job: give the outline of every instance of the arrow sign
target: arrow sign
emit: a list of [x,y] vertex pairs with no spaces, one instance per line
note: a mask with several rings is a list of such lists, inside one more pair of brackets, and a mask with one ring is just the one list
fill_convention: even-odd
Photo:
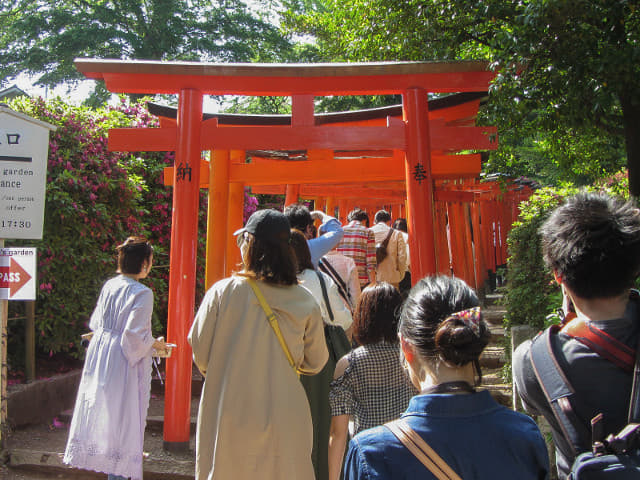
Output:
[[31,277],[13,257],[10,261],[10,266],[0,267],[0,288],[9,288],[10,293],[9,297],[13,297],[15,293],[19,291],[31,278]]

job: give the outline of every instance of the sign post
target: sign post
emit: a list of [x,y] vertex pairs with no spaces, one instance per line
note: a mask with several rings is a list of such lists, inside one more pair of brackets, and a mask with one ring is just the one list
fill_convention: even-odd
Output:
[[36,248],[5,248],[5,239],[41,239],[43,231],[46,175],[49,131],[56,130],[55,126],[12,110],[0,104],[0,339],[0,449],[4,447],[7,421],[7,340],[8,300],[34,300],[35,295]]

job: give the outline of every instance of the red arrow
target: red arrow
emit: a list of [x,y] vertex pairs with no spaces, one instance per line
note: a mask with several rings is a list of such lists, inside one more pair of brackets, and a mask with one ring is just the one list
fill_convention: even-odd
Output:
[[14,258],[11,258],[10,266],[0,267],[0,288],[10,288],[10,298],[17,292],[32,278],[21,266]]

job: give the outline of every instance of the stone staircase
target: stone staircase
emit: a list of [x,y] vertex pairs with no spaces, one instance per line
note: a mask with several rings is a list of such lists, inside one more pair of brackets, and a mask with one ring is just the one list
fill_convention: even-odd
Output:
[[506,346],[504,334],[503,320],[506,312],[505,308],[498,303],[502,295],[493,293],[486,295],[482,306],[482,310],[484,319],[489,325],[491,333],[491,340],[480,358],[480,362],[482,373],[482,388],[489,390],[495,399],[501,404],[511,408],[513,404],[511,383],[504,382],[503,373],[503,368],[507,360],[507,356],[505,352]]

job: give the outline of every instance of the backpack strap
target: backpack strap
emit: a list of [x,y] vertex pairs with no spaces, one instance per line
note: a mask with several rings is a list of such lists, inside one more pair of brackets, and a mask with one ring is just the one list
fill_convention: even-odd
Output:
[[630,402],[628,414],[628,423],[640,423],[640,337],[636,351],[635,364],[633,374],[632,390],[630,396]]
[[389,429],[408,450],[439,480],[463,480],[408,424],[403,418],[387,423],[384,426]]
[[533,369],[543,392],[562,431],[564,437],[575,455],[586,450],[579,445],[591,445],[591,435],[586,425],[578,418],[573,409],[572,402],[577,401],[575,391],[559,364],[553,349],[553,339],[560,328],[554,325],[545,330],[532,341],[530,353]]
[[631,348],[584,319],[577,316],[564,326],[561,331],[569,336],[582,343],[599,355],[615,364],[627,372],[631,372],[634,370],[635,356],[636,352]]

